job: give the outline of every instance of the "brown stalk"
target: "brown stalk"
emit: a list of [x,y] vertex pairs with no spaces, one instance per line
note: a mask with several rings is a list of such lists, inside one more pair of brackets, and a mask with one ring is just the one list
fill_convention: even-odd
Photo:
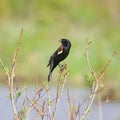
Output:
[[19,119],[17,115],[17,111],[18,113],[17,109],[14,92],[14,83],[15,71],[16,61],[19,50],[21,40],[23,31],[23,28],[20,33],[19,39],[18,42],[14,55],[13,60],[11,73],[9,73],[9,70],[8,72],[4,65],[1,59],[0,58],[0,63],[4,71],[7,76],[7,80],[9,81],[5,81],[8,86],[9,90],[10,97],[13,109],[14,117],[16,120],[18,120]]
[[74,115],[72,109],[70,97],[69,90],[69,80],[67,80],[67,98],[69,110],[70,115],[69,113],[70,120],[75,120]]
[[80,119],[80,120],[84,120],[84,119],[86,115],[90,110],[96,96],[97,95],[100,84],[100,82],[101,82],[106,71],[111,62],[114,57],[118,52],[119,51],[114,51],[114,52],[111,58],[110,58],[105,66],[101,71],[100,75],[97,77],[95,73],[90,64],[89,57],[89,48],[90,42],[88,39],[86,42],[86,55],[85,53],[88,68],[92,76],[93,76],[95,80],[96,81],[92,83],[92,87],[91,88],[92,90],[90,96],[88,100],[88,102],[82,115]]
[[[65,71],[61,71],[63,72],[60,72],[60,74],[57,86],[56,97],[55,105],[54,109],[53,116],[52,120],[56,120],[55,119],[58,107],[59,102],[63,91],[64,87],[67,77],[67,75],[69,71],[67,73],[66,70],[64,74],[63,75],[64,79],[63,77],[63,81],[62,85],[60,85],[62,73]],[[66,69],[66,68],[65,67],[65,69]]]

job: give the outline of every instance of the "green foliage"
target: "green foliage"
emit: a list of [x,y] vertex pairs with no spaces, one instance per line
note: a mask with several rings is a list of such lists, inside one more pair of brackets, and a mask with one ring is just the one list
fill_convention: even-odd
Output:
[[87,112],[91,112],[91,110],[90,110]]
[[104,88],[105,86],[103,82],[100,83],[100,88]]
[[7,98],[11,99],[11,96],[7,96]]
[[5,68],[5,74],[8,75],[9,73],[9,69],[7,68]]
[[89,85],[90,89],[93,83],[94,81],[95,83],[95,80],[91,74],[87,74],[86,76],[85,74],[85,85],[86,83],[88,87]]
[[76,108],[75,105],[74,106],[73,104],[71,109],[74,114]]
[[48,101],[48,107],[50,107],[52,103],[52,101]]
[[[73,83],[78,83],[80,80],[80,78],[85,78],[82,75],[87,73],[86,65],[84,57],[83,57],[85,41],[92,34],[96,38],[96,42],[92,46],[90,52],[90,61],[92,61],[92,65],[95,70],[99,72],[98,70],[102,68],[111,54],[114,49],[119,48],[120,42],[120,31],[119,20],[118,15],[119,17],[119,11],[118,11],[120,7],[119,0],[106,2],[93,0],[94,1],[80,0],[81,1],[75,0],[68,1],[63,0],[59,1],[53,0],[48,1],[44,0],[22,0],[18,1],[14,0],[1,0],[0,9],[0,16],[1,20],[0,25],[0,55],[3,56],[3,60],[5,57],[5,65],[8,66],[8,70],[11,66],[10,64],[12,60],[11,56],[13,55],[16,44],[18,37],[19,32],[22,27],[24,28],[24,32],[20,49],[20,53],[18,57],[17,70],[20,72],[16,74],[19,76],[24,77],[24,79],[30,79],[30,81],[33,81],[33,76],[39,76],[41,80],[45,79],[46,80],[48,72],[48,68],[46,67],[48,60],[50,56],[56,48],[61,45],[56,41],[64,37],[69,38],[72,43],[72,48],[69,56],[64,62],[68,64],[68,68],[70,68],[72,72],[71,73],[71,77]],[[108,78],[114,79],[114,76],[118,76],[117,80],[119,81],[119,68],[118,66],[119,62],[119,58],[117,58],[114,63],[110,68],[106,76],[106,80]],[[95,40],[92,37],[90,43]],[[110,4],[112,4],[112,8],[109,7]],[[6,71],[6,73],[10,71]]]
[[20,89],[17,91],[16,98],[16,100],[21,96],[22,92]]
[[22,110],[18,112],[18,115],[20,119],[25,120],[26,120],[28,109],[27,108],[23,108]]

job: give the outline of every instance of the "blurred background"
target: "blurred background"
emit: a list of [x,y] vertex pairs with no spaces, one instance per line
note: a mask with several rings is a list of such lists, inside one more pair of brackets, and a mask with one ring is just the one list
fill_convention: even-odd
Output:
[[[4,63],[7,68],[11,68],[12,59],[19,36],[20,32],[23,27],[24,30],[21,45],[17,61],[16,76],[16,80],[20,82],[22,81],[24,82],[33,83],[37,78],[39,82],[43,81],[47,81],[47,77],[49,70],[46,66],[48,63],[49,58],[52,54],[58,47],[61,44],[57,41],[62,38],[66,38],[70,39],[72,43],[72,47],[69,56],[63,63],[67,63],[68,69],[72,70],[71,71],[70,76],[70,81],[73,86],[78,86],[87,85],[86,82],[85,76],[88,75],[88,71],[84,54],[85,52],[85,42],[87,38],[94,36],[95,40],[92,44],[90,50],[90,60],[93,67],[98,74],[101,68],[105,65],[107,61],[111,56],[115,49],[120,49],[120,0],[94,0],[90,1],[86,0],[63,0],[59,1],[53,0],[18,0],[20,1],[12,0],[1,0],[0,3],[0,56]],[[117,55],[113,60],[109,68],[106,73],[104,83],[108,85],[111,89],[116,91],[115,93],[120,90],[120,55]],[[53,79],[50,84],[54,84],[57,80],[59,68],[56,68],[53,74]],[[6,78],[0,66],[0,81]]]

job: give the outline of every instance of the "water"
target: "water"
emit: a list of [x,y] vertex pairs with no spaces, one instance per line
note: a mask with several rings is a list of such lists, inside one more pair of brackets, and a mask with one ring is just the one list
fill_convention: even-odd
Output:
[[[4,87],[1,87],[0,90],[0,120],[13,120],[13,115],[11,103],[10,101],[8,89]],[[102,108],[103,120],[120,120],[120,103],[118,102],[108,102],[110,103],[102,104]],[[68,108],[66,92],[64,89],[64,91],[61,98],[59,105],[59,108],[57,114],[57,119],[55,120],[69,120],[68,117]],[[75,89],[70,89],[70,93],[71,101],[72,104],[76,105],[83,100],[84,100],[89,93],[86,89],[80,89],[82,88],[78,89],[74,88]],[[99,120],[99,107],[98,107],[99,105],[95,102],[93,106],[91,107],[93,108],[90,112],[85,119],[86,120]],[[55,94],[55,88],[51,88],[53,89],[51,90],[54,96]],[[31,117],[30,115],[29,120],[33,120],[32,118],[33,114],[32,116],[33,113],[31,113]],[[80,110],[82,111],[84,109],[84,105],[83,106]],[[18,103],[18,107],[20,107],[20,104],[19,104]],[[29,89],[32,90],[32,88]],[[20,100],[19,102],[20,103]]]

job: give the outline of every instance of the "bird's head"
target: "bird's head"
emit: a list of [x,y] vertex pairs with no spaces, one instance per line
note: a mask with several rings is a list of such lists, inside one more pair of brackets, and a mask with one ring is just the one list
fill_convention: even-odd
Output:
[[71,47],[71,42],[67,39],[62,39],[58,42],[61,42],[63,46],[67,47]]

